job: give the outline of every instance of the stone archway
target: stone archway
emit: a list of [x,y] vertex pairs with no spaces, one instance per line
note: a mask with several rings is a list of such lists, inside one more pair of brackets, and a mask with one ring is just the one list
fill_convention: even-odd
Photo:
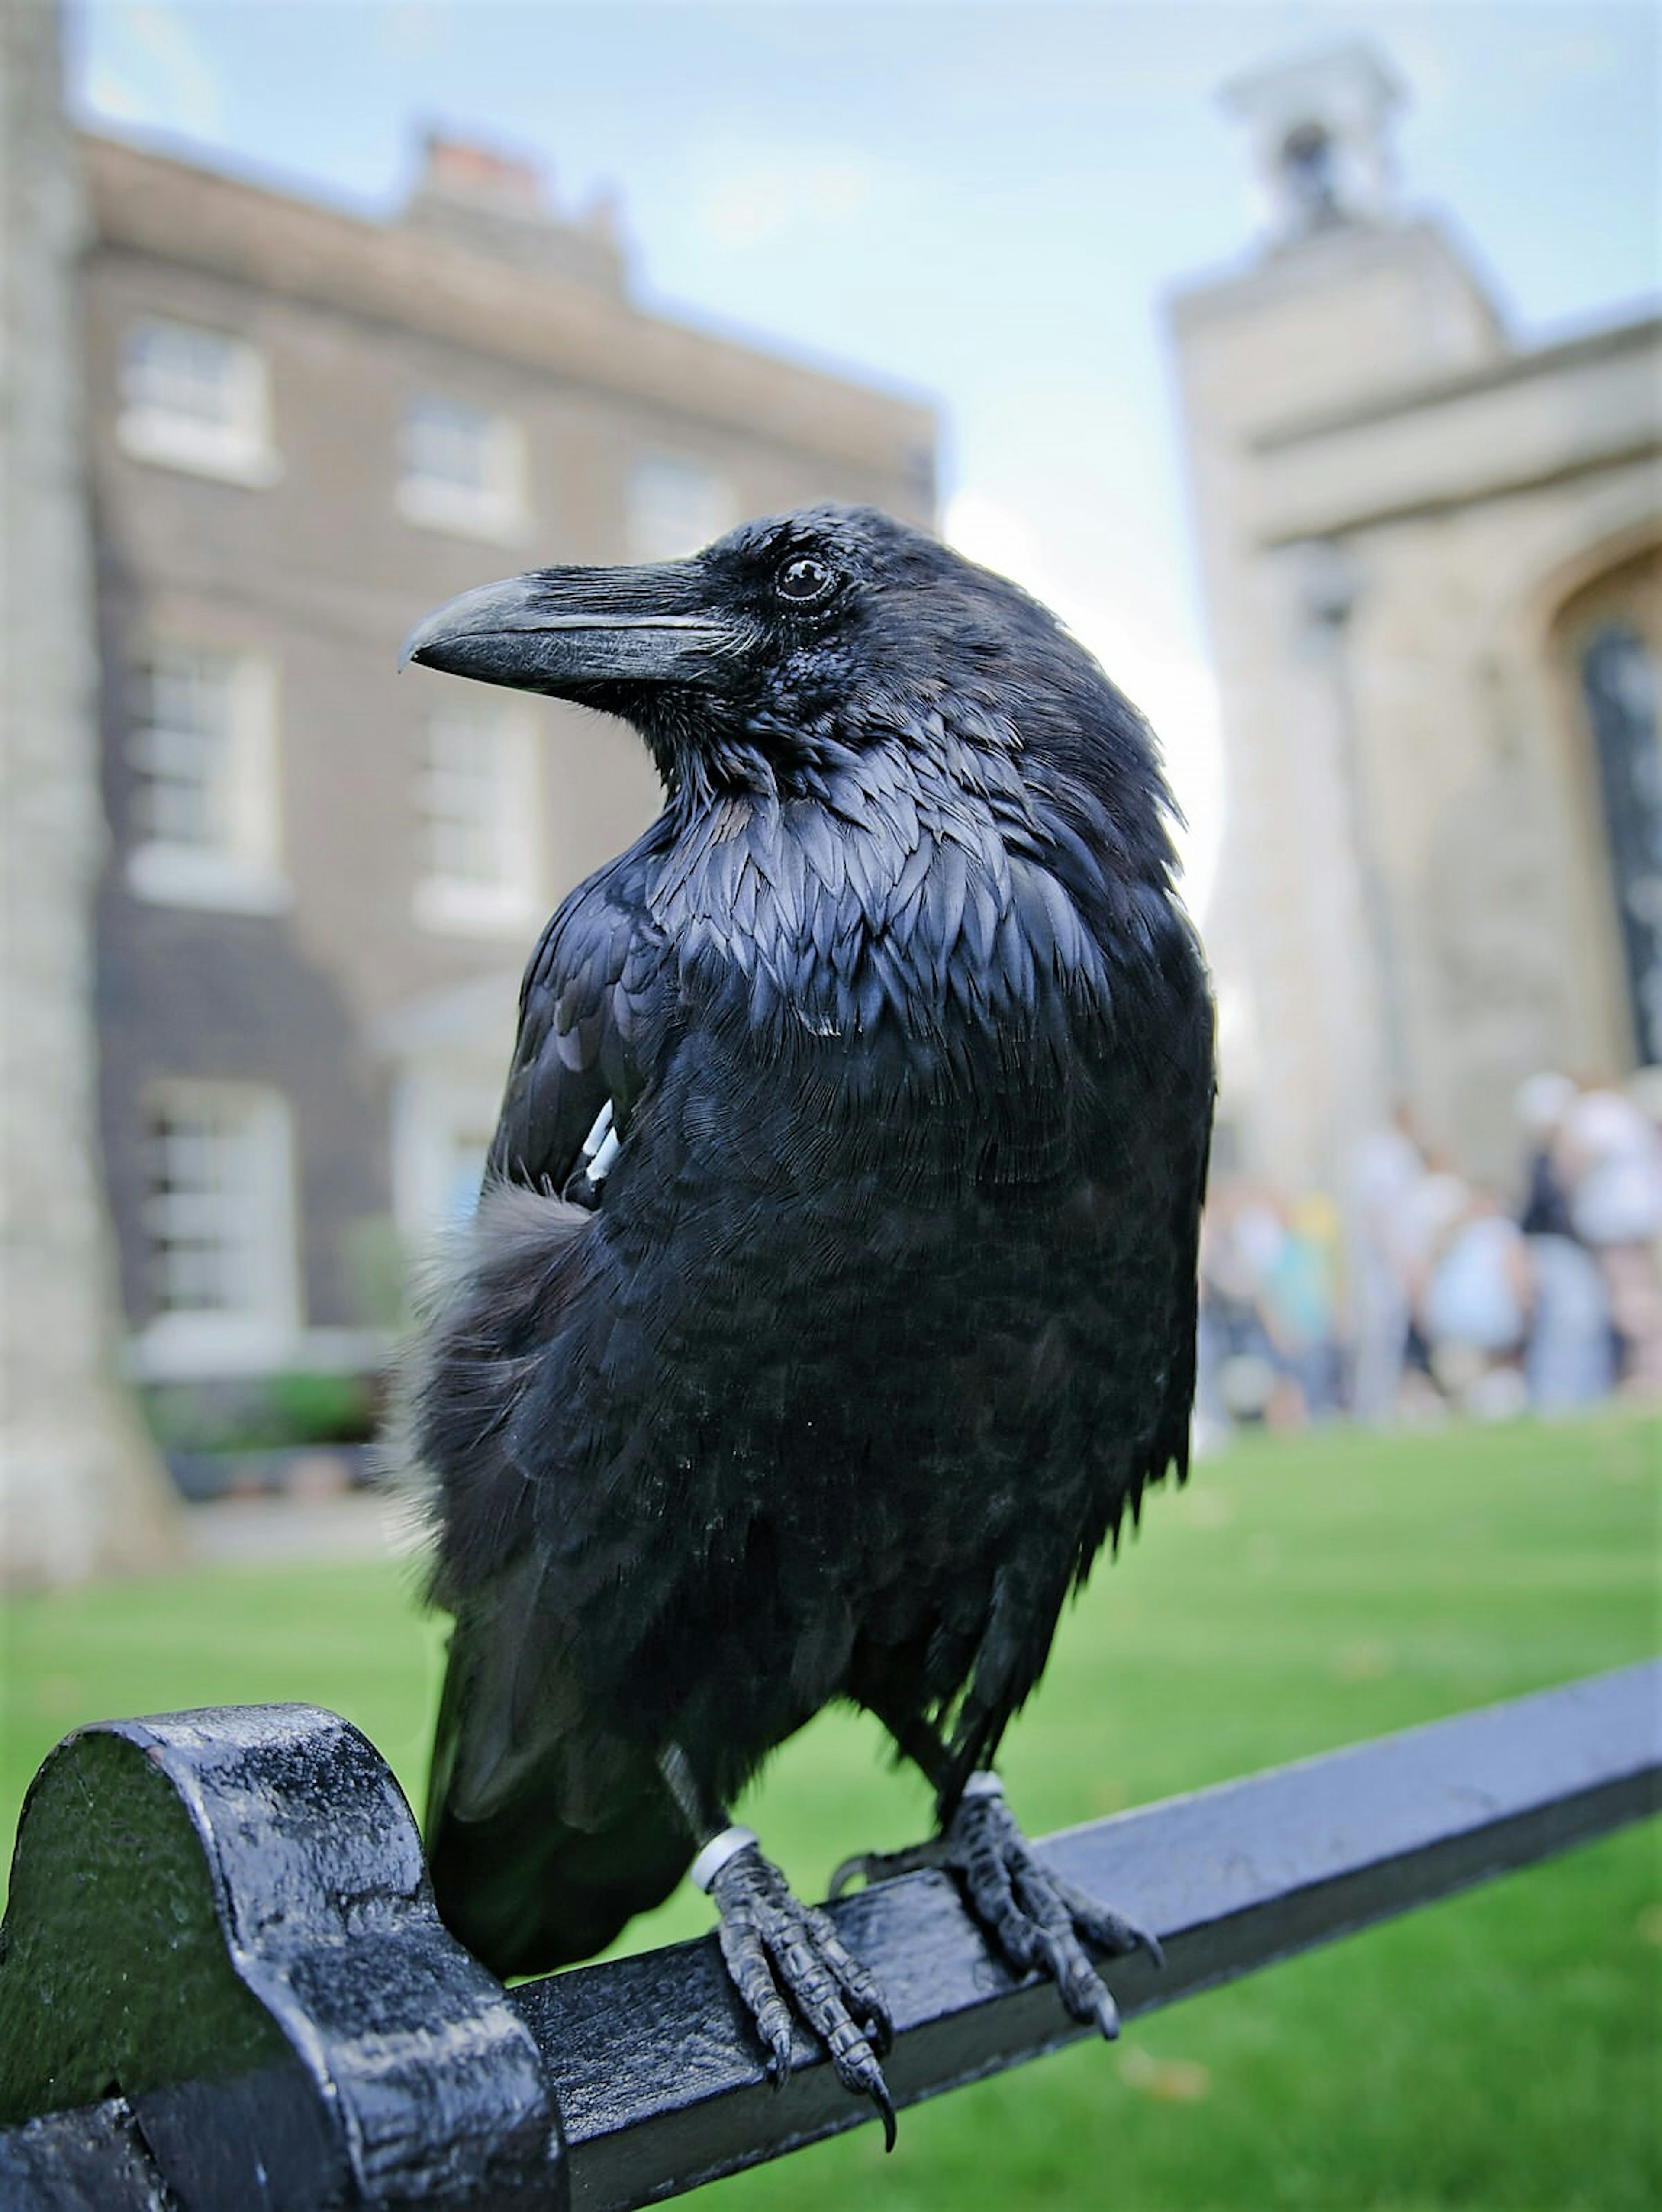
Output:
[[1624,1018],[1629,1064],[1662,1061],[1662,548],[1653,544],[1641,550],[1624,549],[1562,599],[1549,627],[1549,648],[1586,867],[1598,882],[1597,907]]

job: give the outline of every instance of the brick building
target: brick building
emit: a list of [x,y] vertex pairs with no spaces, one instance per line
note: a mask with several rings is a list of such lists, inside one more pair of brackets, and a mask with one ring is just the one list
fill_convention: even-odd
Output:
[[875,502],[925,524],[932,519],[935,422],[927,408],[639,309],[608,209],[564,220],[545,204],[534,173],[470,146],[430,141],[424,172],[399,221],[378,225],[118,143],[82,142],[94,228],[84,295],[110,858],[98,919],[104,1136],[136,1372],[155,1381],[358,1368],[379,1357],[404,1255],[475,1184],[510,1044],[519,973],[543,919],[565,890],[643,827],[658,804],[651,767],[628,732],[558,703],[393,675],[397,641],[416,617],[467,586],[538,564],[681,554],[743,517],[825,498]]

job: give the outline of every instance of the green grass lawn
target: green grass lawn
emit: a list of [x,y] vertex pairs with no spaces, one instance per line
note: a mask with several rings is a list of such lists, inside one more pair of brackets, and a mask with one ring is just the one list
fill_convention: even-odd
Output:
[[[707,2192],[727,2212],[842,2212],[853,2196],[885,2212],[978,2206],[1198,2212],[1222,2207],[1635,2212],[1662,2203],[1662,1871],[1654,1829],[1627,1833],[1131,2026],[1115,2052],[1093,2043],[906,2114],[893,2159],[870,2128]],[[1032,1833],[1644,1656],[1657,1649],[1662,1425],[1615,1417],[1579,1427],[1512,1426],[1386,1439],[1351,1435],[1253,1443],[1199,1470],[1186,1494],[1152,1498],[1143,1529],[1070,1614],[1043,1688],[1010,1735],[1002,1763],[1017,1813]],[[418,1801],[440,1644],[410,1607],[403,1570],[348,1565],[240,1570],[15,1603],[8,1613],[0,1729],[0,1814],[9,1825],[32,1771],[55,1738],[79,1720],[225,1701],[311,1698],[344,1711],[378,1742]],[[789,1746],[742,1809],[802,1890],[816,1894],[846,1850],[901,1844],[926,1825],[923,1789],[886,1768],[874,1723],[833,1714]],[[634,1948],[707,1927],[707,1901],[686,1893],[630,1931]]]

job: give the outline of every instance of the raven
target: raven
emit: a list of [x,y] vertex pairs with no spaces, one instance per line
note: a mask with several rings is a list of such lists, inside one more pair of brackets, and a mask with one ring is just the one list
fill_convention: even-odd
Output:
[[874,509],[822,507],[744,525],[692,558],[650,566],[548,568],[463,594],[416,627],[405,657],[451,674],[560,696],[626,719],[649,746],[667,794],[653,826],[564,901],[527,969],[507,1091],[461,1268],[433,1313],[406,1389],[403,1450],[430,1487],[437,1531],[431,1597],[453,1618],[427,1820],[433,1881],[447,1923],[498,1972],[540,1971],[593,1954],[688,1872],[714,1895],[729,1971],[783,2080],[796,2009],[894,2132],[881,2058],[889,2029],[881,1991],[821,1911],[803,1906],[728,1808],[768,1752],[837,1698],[874,1714],[935,1790],[940,1831],[932,1844],[846,1866],[870,1878],[925,1862],[954,1869],[980,1923],[1011,1962],[1049,1972],[1073,2014],[1114,2033],[1114,2007],[1084,1946],[1113,1954],[1149,1939],[1043,1869],[1015,1826],[990,1766],[1005,1726],[1040,1678],[1064,1601],[1153,1480],[1185,1468],[1194,1375],[1197,1237],[1213,1101],[1212,1009],[1198,941],[1173,891],[1168,795],[1146,722],[1054,617],[1016,587]]

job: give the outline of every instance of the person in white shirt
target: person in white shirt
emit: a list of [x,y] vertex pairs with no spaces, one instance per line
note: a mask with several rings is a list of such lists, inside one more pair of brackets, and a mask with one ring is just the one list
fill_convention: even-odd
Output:
[[1658,1244],[1662,1237],[1662,1135],[1635,1100],[1611,1085],[1586,1084],[1564,1113],[1555,1146],[1555,1158],[1568,1190],[1571,1219],[1575,1233],[1597,1257],[1606,1284],[1613,1323],[1623,1342],[1623,1384],[1648,1393],[1662,1392],[1662,1273],[1659,1273]]

